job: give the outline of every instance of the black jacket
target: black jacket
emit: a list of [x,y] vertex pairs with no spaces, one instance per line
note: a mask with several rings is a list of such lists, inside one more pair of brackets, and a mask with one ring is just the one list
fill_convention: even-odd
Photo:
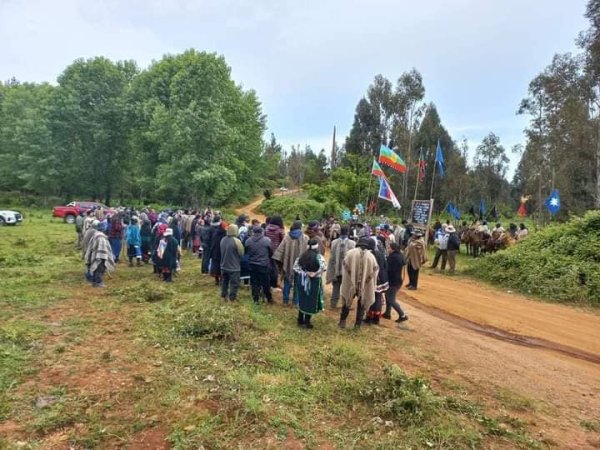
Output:
[[271,240],[263,235],[262,233],[258,234],[255,233],[245,241],[245,247],[249,262],[251,264],[267,267],[270,267],[270,263],[273,252],[271,246]]
[[401,286],[403,281],[402,274],[402,268],[406,265],[406,261],[404,255],[398,252],[392,252],[388,257],[388,270],[389,284],[394,287]]
[[458,233],[454,232],[455,233],[450,233],[448,240],[447,250],[453,251],[454,250],[459,250],[461,241],[459,235],[458,237]]

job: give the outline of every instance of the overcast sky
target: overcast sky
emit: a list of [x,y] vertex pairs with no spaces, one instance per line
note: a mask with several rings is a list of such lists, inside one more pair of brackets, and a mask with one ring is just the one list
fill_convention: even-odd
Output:
[[[257,91],[268,119],[269,130],[285,145],[298,144],[330,149],[333,125],[338,127],[338,141],[342,142],[351,127],[355,106],[376,74],[380,73],[395,81],[401,73],[414,67],[423,75],[427,101],[436,103],[443,122],[455,140],[468,139],[472,149],[490,131],[497,133],[507,148],[522,141],[526,118],[515,116],[519,102],[526,94],[529,81],[549,64],[554,53],[576,51],[575,38],[588,25],[583,17],[586,0],[294,0],[0,0],[0,78],[6,80],[13,76],[22,81],[55,81],[60,72],[76,58],[102,55],[114,60],[134,58],[142,68],[166,53],[177,53],[189,48],[214,51],[225,56],[238,82]],[[513,168],[518,157],[510,155]]]

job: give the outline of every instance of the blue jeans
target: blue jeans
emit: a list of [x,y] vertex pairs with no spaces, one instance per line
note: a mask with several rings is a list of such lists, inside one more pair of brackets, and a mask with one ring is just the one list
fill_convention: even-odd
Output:
[[293,283],[289,281],[287,277],[284,277],[284,282],[282,294],[283,299],[283,303],[286,305],[289,304],[290,297],[290,293],[292,293],[292,298],[293,304],[294,306],[298,306],[298,300],[294,294],[293,296]]
[[113,253],[114,261],[118,263],[120,255],[122,247],[122,242],[121,238],[109,238],[109,242]]

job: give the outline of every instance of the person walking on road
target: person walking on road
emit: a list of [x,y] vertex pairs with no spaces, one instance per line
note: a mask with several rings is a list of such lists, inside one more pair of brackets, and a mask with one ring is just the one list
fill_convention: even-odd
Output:
[[387,259],[389,288],[386,294],[386,310],[382,317],[386,319],[391,319],[391,310],[393,309],[398,313],[399,317],[396,321],[398,323],[408,320],[408,317],[402,309],[396,298],[397,294],[401,288],[403,281],[402,274],[406,261],[404,256],[401,252],[400,244],[396,243],[391,243],[389,254]]
[[419,271],[422,265],[424,265],[427,261],[426,249],[422,231],[418,229],[415,229],[408,243],[406,253],[408,261],[407,266],[407,270],[409,278],[409,283],[407,287],[410,290],[416,290],[418,286]]

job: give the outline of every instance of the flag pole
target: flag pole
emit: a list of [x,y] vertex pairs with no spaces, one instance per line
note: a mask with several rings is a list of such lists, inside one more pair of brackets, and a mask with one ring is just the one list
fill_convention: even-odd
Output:
[[431,187],[430,192],[430,199],[434,198],[433,197],[433,193],[435,180],[436,168],[436,161],[434,160],[433,170]]
[[416,200],[420,181],[421,169],[420,165],[421,163],[421,158],[422,154],[420,152],[419,159],[419,165],[417,173],[416,181],[415,190],[413,201]]

